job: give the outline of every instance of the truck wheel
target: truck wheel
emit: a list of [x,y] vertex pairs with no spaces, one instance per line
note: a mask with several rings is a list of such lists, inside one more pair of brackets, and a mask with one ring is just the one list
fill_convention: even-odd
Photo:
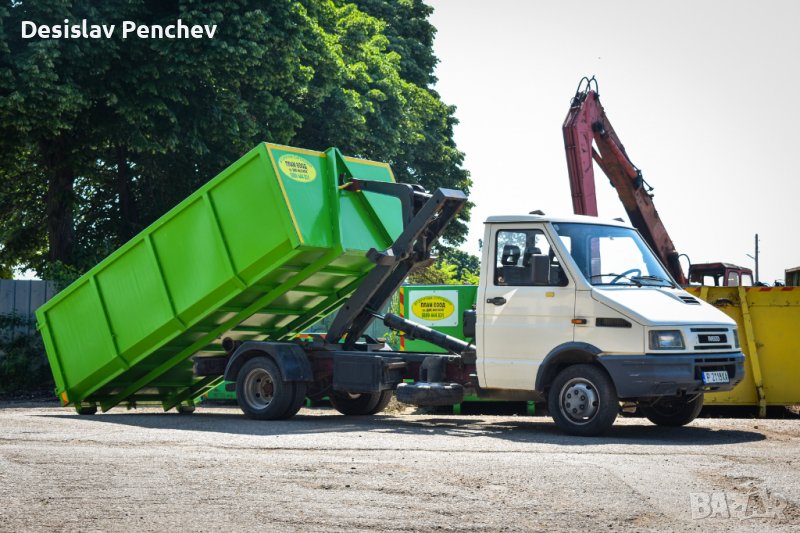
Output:
[[563,369],[553,381],[548,394],[548,411],[558,427],[568,434],[582,436],[595,436],[606,432],[613,424],[619,410],[619,403],[613,383],[608,375],[600,368],[587,364],[576,364]]
[[261,420],[273,420],[282,418],[289,411],[290,405],[295,397],[295,388],[293,383],[283,381],[282,377],[278,368],[272,360],[266,357],[254,357],[246,362],[238,372],[236,382],[236,391],[237,401],[244,414],[250,418]]
[[93,404],[92,406],[83,405],[76,407],[76,412],[80,415],[85,416],[89,415],[93,415],[97,413],[97,406]]
[[176,407],[178,414],[185,415],[191,414],[195,412],[195,406],[192,402],[191,404],[181,404]]
[[305,401],[307,389],[307,384],[303,382],[294,382],[290,384],[294,387],[294,396],[285,413],[278,418],[283,419],[289,419],[296,415],[303,405]]
[[685,425],[691,422],[699,415],[704,403],[704,398],[702,393],[693,398],[681,397],[664,397],[651,404],[640,404],[639,409],[643,415],[656,425],[676,427]]
[[368,393],[356,394],[334,391],[329,397],[332,405],[336,410],[345,415],[356,416],[373,415],[385,409],[392,397],[392,390],[386,390],[378,393]]

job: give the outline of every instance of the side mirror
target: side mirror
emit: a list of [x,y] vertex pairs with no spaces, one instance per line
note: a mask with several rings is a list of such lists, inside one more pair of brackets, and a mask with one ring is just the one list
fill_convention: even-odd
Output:
[[474,339],[476,336],[476,310],[473,306],[473,308],[464,310],[462,317],[463,326],[462,333],[466,339]]

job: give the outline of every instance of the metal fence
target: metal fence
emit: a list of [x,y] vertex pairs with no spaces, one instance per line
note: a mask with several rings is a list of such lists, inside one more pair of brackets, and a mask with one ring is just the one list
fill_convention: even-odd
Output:
[[56,287],[53,282],[37,280],[0,280],[0,316],[15,316],[21,319],[12,327],[0,332],[5,340],[12,340],[18,336],[31,334],[35,332],[35,320],[34,311],[57,293]]

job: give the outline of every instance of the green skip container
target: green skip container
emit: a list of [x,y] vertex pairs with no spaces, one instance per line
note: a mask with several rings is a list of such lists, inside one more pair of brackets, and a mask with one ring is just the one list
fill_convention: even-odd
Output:
[[79,411],[151,404],[190,409],[194,399],[216,385],[221,378],[193,376],[191,356],[222,355],[221,339],[226,335],[236,340],[280,340],[289,339],[339,306],[374,266],[364,255],[371,248],[383,250],[389,247],[404,229],[399,199],[369,192],[354,192],[340,188],[340,176],[386,182],[395,180],[388,164],[341,156],[335,148],[320,152],[261,143],[36,311],[37,319],[56,384],[56,392],[63,405],[74,405]]

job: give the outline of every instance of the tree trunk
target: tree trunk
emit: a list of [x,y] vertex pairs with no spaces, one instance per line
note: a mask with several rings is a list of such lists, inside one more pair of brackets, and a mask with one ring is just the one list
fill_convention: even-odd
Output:
[[72,264],[74,243],[74,173],[68,159],[63,139],[58,139],[42,141],[40,145],[46,172],[48,176],[48,186],[46,196],[46,222],[49,246],[48,259],[52,261],[60,261],[66,264]]

